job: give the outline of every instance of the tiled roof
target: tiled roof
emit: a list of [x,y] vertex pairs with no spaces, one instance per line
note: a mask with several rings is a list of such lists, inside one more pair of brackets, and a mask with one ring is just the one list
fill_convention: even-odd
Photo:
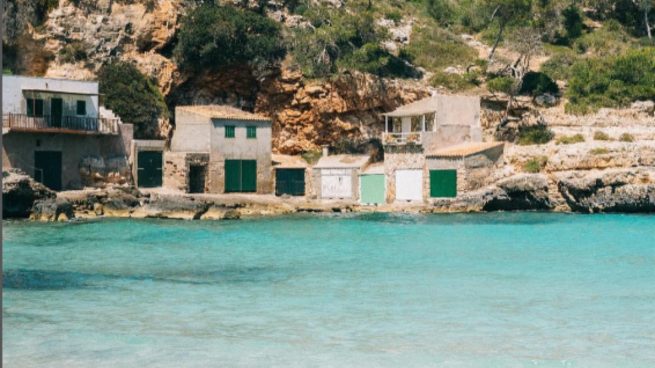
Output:
[[426,152],[426,157],[441,158],[462,158],[477,154],[490,149],[502,146],[505,144],[501,142],[469,142],[448,147],[436,150],[432,152]]
[[340,155],[334,155],[322,157],[314,167],[315,168],[323,169],[324,168],[362,168],[367,164],[369,160],[369,156],[363,155],[352,155],[342,154]]
[[191,105],[187,106],[177,106],[176,110],[193,113],[211,118],[218,119],[250,120],[251,121],[271,121],[271,119],[260,115],[242,110],[232,106],[222,105]]
[[272,154],[273,167],[278,168],[304,168],[308,167],[308,163],[300,156],[296,156],[279,154]]
[[399,107],[395,110],[390,112],[382,114],[389,117],[401,117],[422,115],[435,112],[439,109],[439,105],[448,104],[452,101],[462,101],[462,99],[479,99],[479,97],[462,95],[440,95],[436,95],[419,100]]

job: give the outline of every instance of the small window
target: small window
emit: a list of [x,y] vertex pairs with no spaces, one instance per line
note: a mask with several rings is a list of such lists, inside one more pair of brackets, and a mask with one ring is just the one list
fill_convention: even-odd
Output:
[[44,103],[43,99],[36,99],[28,98],[27,101],[27,113],[28,117],[43,117],[43,109]]
[[235,126],[230,125],[226,125],[225,128],[225,138],[234,138],[235,136]]
[[256,126],[248,126],[247,129],[247,138],[250,139],[254,139],[257,137],[256,132]]
[[79,100],[77,101],[76,110],[76,114],[79,115],[86,115],[86,101]]

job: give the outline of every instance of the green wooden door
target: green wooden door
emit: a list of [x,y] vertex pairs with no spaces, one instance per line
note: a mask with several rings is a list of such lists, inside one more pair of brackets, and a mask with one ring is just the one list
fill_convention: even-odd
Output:
[[137,167],[138,173],[137,175],[138,179],[138,186],[143,188],[162,187],[163,175],[162,167],[163,161],[163,153],[160,151],[140,151],[137,157],[138,163]]
[[430,197],[457,197],[457,170],[430,170]]
[[257,175],[256,160],[225,160],[225,192],[256,192],[257,180]]
[[302,196],[305,194],[305,169],[276,169],[276,195],[279,196],[283,195]]
[[382,174],[373,174],[369,175],[361,175],[360,178],[361,197],[360,202],[366,204],[380,204],[385,203],[385,176]]
[[63,99],[59,98],[52,98],[50,102],[51,102],[51,125],[54,127],[61,127],[63,118]]
[[62,190],[62,153],[59,151],[36,151],[34,154],[34,177],[36,181],[40,182],[52,190]]

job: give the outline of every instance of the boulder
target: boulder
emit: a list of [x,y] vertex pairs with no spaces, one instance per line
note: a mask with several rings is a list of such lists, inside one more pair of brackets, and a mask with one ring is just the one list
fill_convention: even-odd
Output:
[[550,200],[548,190],[548,180],[543,174],[519,174],[500,181],[496,184],[497,190],[493,190],[485,196],[490,199],[484,203],[483,211],[494,211],[503,210],[507,211],[520,210],[549,210],[554,207]]
[[573,211],[589,213],[606,212],[642,213],[655,212],[655,172],[645,170],[618,169],[614,170],[585,172],[574,172],[563,174],[559,181],[559,190],[569,206]]
[[158,196],[142,206],[136,209],[132,212],[131,217],[140,218],[156,218],[179,219],[189,220],[198,219],[209,209],[209,205],[205,202],[196,200],[192,197],[174,196]]
[[53,198],[57,195],[42,184],[37,182],[26,174],[18,170],[11,170],[3,173],[3,180],[2,184],[3,192],[2,198],[3,218],[27,218],[30,214],[35,201]]
[[75,217],[74,214],[73,205],[68,200],[60,198],[47,198],[36,201],[33,206],[31,211],[30,218],[31,220],[44,221],[67,221]]

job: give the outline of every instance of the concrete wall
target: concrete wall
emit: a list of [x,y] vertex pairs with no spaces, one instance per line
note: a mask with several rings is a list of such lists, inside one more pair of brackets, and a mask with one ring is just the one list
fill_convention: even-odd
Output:
[[480,98],[476,96],[450,95],[440,95],[437,100],[436,113],[436,121],[437,125],[465,125],[475,127],[480,127]]
[[[164,174],[163,187],[185,192],[189,192],[189,177],[190,167],[193,165],[199,165],[208,168],[209,164],[209,153],[203,153],[169,152],[165,152],[164,157]],[[211,184],[211,178],[208,174],[208,169],[205,172],[205,193]]]
[[94,173],[109,174],[106,170],[112,170],[121,175],[126,175],[129,181],[130,171],[128,160],[130,150],[125,146],[125,142],[130,140],[119,135],[86,135],[11,132],[3,136],[2,154],[3,158],[3,170],[14,168],[20,169],[32,176],[34,175],[34,152],[39,151],[60,151],[62,155],[62,189],[76,189],[101,183],[92,178]]
[[176,122],[176,127],[171,142],[171,151],[178,152],[202,152],[207,153],[210,149],[211,130],[212,128],[211,119],[205,116],[178,109],[177,108],[175,114]]
[[[78,100],[86,101],[86,115],[78,115],[89,117],[98,117],[99,104],[98,101],[98,82],[76,81],[70,80],[3,75],[2,98],[3,113],[26,114],[27,110],[26,103],[26,97],[44,99],[44,115],[50,115],[50,99],[54,97],[62,98],[64,101],[63,116],[78,116],[76,113],[76,104]],[[50,92],[22,92],[27,89],[45,90]],[[75,95],[75,93],[82,93],[82,95]]]
[[[223,193],[225,188],[225,175],[224,168],[226,159],[257,160],[257,193],[264,194],[273,193],[272,148],[271,122],[213,119],[212,123],[209,174],[212,179],[208,190],[213,193]],[[246,126],[257,126],[256,139],[247,139],[246,134]],[[225,138],[225,125],[235,126],[235,138]]]

